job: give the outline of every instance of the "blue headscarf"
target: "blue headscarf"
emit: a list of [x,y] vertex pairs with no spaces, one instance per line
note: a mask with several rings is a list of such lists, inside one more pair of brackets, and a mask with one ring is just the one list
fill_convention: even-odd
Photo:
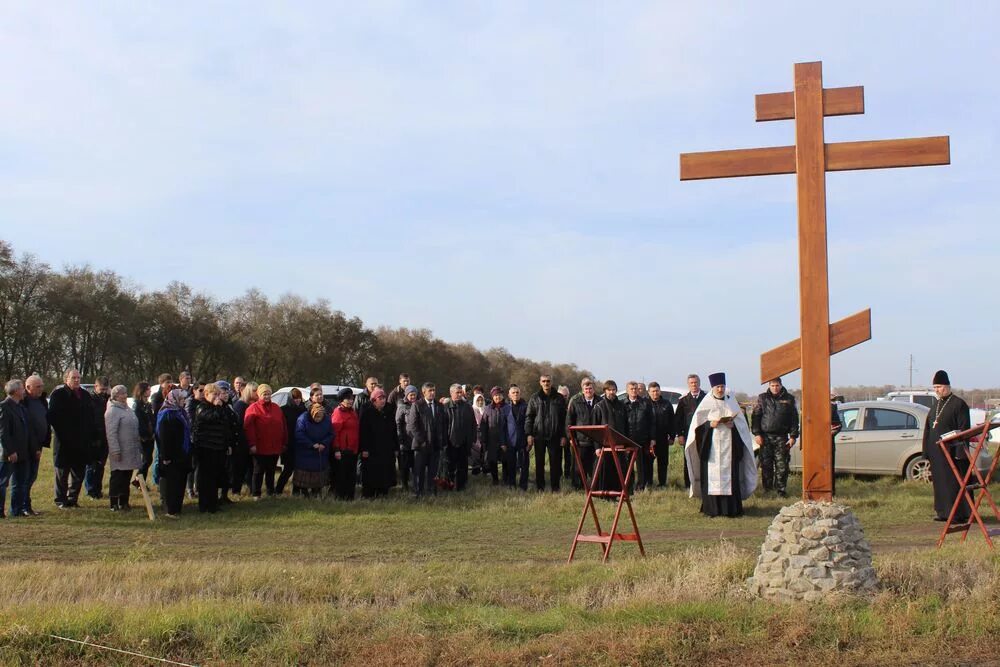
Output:
[[187,397],[186,391],[176,388],[169,392],[165,398],[163,406],[157,415],[156,426],[158,432],[161,424],[164,420],[177,419],[181,421],[183,428],[183,434],[182,448],[185,454],[189,454],[191,445],[191,429],[188,414],[184,407],[184,403]]

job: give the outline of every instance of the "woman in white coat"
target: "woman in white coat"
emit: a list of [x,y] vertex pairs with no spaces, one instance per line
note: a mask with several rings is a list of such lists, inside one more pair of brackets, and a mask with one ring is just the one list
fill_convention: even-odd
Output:
[[134,471],[142,467],[142,447],[139,432],[139,423],[135,412],[127,406],[127,389],[123,384],[113,387],[104,417],[108,442],[110,467],[109,496],[112,511],[128,510],[131,478]]

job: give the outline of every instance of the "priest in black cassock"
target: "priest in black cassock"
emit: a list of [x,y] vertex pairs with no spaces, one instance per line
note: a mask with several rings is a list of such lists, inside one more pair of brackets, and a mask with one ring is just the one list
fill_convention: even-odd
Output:
[[[936,396],[926,420],[923,437],[923,453],[930,460],[934,495],[935,521],[946,521],[959,492],[959,484],[937,442],[942,436],[953,431],[963,431],[971,428],[970,410],[965,401],[952,393],[948,374],[942,369],[935,373],[932,384]],[[965,474],[969,466],[967,442],[956,443],[949,447],[949,455],[961,474]],[[954,523],[968,522],[970,514],[968,505],[963,501],[957,508]]]
[[685,457],[688,463],[691,484],[689,494],[702,499],[701,512],[709,516],[741,516],[743,512],[742,502],[754,492],[757,481],[757,469],[752,447],[752,437],[745,417],[737,401],[726,392],[725,373],[715,373],[708,376],[712,391],[700,401],[691,422],[685,446]]

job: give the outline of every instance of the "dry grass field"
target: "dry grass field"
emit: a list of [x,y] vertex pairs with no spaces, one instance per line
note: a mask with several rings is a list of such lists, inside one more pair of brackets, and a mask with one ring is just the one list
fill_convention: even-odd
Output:
[[[34,497],[43,517],[0,522],[0,665],[147,665],[150,661],[53,639],[57,635],[197,665],[291,665],[304,664],[441,665],[886,664],[944,664],[993,662],[1000,621],[992,611],[1000,600],[1000,562],[987,551],[980,535],[936,551],[929,487],[890,479],[844,479],[837,482],[842,501],[855,508],[873,545],[881,589],[870,599],[832,599],[817,605],[781,605],[750,599],[743,589],[768,524],[783,502],[773,497],[754,497],[745,516],[735,520],[704,518],[679,487],[642,494],[634,501],[649,555],[640,559],[634,545],[615,546],[611,566],[600,566],[595,545],[581,545],[576,563],[564,562],[582,502],[578,493],[524,494],[493,488],[476,477],[469,493],[416,502],[399,493],[384,501],[344,503],[283,497],[253,503],[245,499],[218,516],[200,516],[190,504],[181,520],[148,522],[143,511],[112,515],[103,503],[84,498],[80,510],[59,511],[51,503],[51,470],[46,462]],[[680,471],[675,450],[671,474],[675,483]]]

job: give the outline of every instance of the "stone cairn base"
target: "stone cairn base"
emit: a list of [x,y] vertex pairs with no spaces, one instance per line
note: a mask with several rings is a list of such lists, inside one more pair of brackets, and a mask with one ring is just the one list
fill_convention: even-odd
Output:
[[770,526],[752,577],[748,581],[750,592],[766,599],[816,601],[834,592],[861,593],[873,590],[878,584],[872,565],[871,550],[858,520],[847,507],[839,504],[801,501],[790,506],[782,508]]

